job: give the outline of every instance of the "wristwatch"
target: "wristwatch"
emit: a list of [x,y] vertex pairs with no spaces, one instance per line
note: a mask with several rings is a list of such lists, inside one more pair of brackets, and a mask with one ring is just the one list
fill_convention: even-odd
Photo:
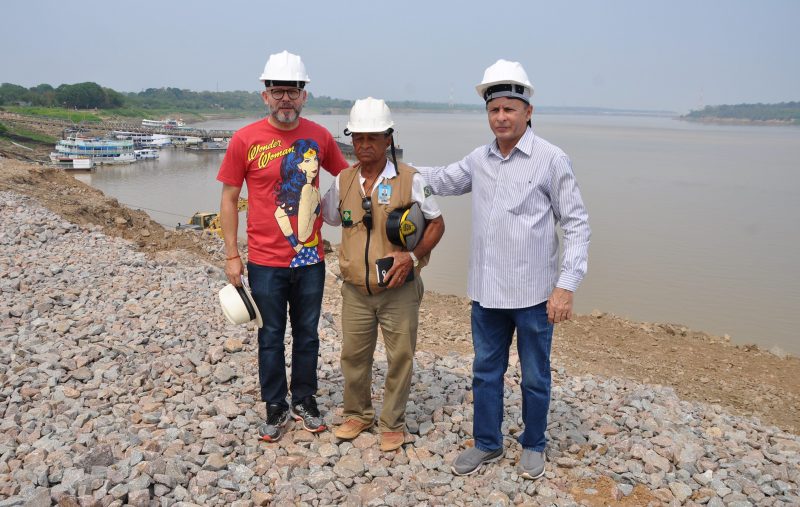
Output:
[[413,252],[414,251],[410,251],[408,252],[413,263],[413,267],[415,268],[418,267],[419,263],[419,261]]

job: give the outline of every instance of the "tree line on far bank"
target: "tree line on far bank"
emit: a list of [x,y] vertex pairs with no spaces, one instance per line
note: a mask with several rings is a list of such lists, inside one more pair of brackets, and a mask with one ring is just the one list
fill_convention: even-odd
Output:
[[778,121],[796,123],[800,123],[800,102],[784,102],[776,104],[745,104],[729,105],[707,106],[701,110],[690,111],[684,118],[701,120],[702,119],[722,119],[741,120],[764,121]]
[[[264,107],[260,93],[240,91],[224,92],[198,92],[170,87],[164,88],[150,88],[140,92],[119,92],[92,82],[71,84],[63,84],[55,88],[47,83],[29,88],[10,83],[0,83],[0,106],[28,106],[51,107],[74,109],[112,109],[128,108],[161,110],[166,109],[207,111],[216,110],[261,111]],[[313,97],[309,93],[309,105],[321,108],[350,108],[354,101],[320,97]]]
[[[223,111],[262,112],[265,108],[260,92],[234,91],[217,92],[203,91],[199,92],[171,87],[149,88],[140,92],[119,92],[92,82],[71,84],[63,84],[55,88],[47,83],[29,88],[9,83],[0,83],[0,106],[31,106],[73,109],[95,109],[112,110],[117,109],[195,111]],[[309,92],[307,106],[318,111],[347,111],[353,106],[354,100],[332,98],[327,96],[315,96]],[[452,104],[411,101],[389,102],[390,107],[405,109],[430,110],[445,110],[454,108]],[[458,105],[456,109],[479,109],[479,106]]]
[[42,84],[29,88],[9,83],[1,83],[0,88],[0,105],[29,105],[45,107],[62,107],[88,109],[94,108],[110,109],[123,107],[125,100],[121,94],[109,88],[104,88],[94,82],[88,82],[71,85],[63,84],[56,88],[48,84]]

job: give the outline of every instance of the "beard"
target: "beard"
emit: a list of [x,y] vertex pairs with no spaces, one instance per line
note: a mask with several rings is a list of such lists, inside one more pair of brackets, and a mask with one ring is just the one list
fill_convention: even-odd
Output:
[[302,106],[297,107],[293,105],[287,104],[283,104],[286,106],[291,107],[291,111],[276,109],[271,112],[271,116],[279,123],[292,123],[298,119],[302,110]]

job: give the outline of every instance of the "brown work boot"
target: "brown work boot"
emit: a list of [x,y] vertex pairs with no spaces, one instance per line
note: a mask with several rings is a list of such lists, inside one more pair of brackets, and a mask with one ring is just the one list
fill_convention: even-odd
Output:
[[350,440],[355,438],[362,432],[370,428],[374,422],[364,423],[356,419],[348,419],[334,430],[334,436],[339,439],[344,440]]
[[404,444],[405,440],[405,435],[403,431],[397,432],[382,432],[381,435],[380,446],[380,450],[386,452],[395,450],[399,448]]

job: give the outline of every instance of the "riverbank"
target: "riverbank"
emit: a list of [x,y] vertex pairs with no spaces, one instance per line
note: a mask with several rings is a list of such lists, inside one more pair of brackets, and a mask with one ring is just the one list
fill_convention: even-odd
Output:
[[718,125],[749,126],[797,126],[798,122],[794,120],[780,120],[776,119],[768,120],[758,120],[743,118],[729,118],[709,116],[697,117],[692,117],[684,115],[677,118],[678,119],[691,122],[703,124]]
[[[0,399],[0,498],[77,498],[141,505],[154,498],[214,505],[294,500],[320,504],[353,503],[393,505],[538,502],[639,505],[652,501],[797,503],[799,365],[797,357],[780,358],[753,347],[734,347],[724,340],[675,325],[630,322],[598,312],[557,327],[554,343],[554,392],[549,431],[551,468],[544,480],[530,484],[512,471],[520,449],[510,438],[506,458],[478,476],[462,479],[451,476],[447,465],[471,433],[469,317],[467,300],[428,292],[423,303],[419,349],[409,413],[409,443],[398,453],[379,453],[373,432],[352,443],[337,443],[328,432],[315,436],[294,428],[278,446],[258,443],[253,432],[264,412],[256,388],[253,332],[226,324],[217,306],[215,292],[223,285],[219,244],[195,234],[165,231],[142,212],[127,209],[61,171],[0,159],[0,307],[9,309],[0,315],[0,374],[4,384]],[[341,400],[339,300],[335,258],[331,255],[321,326],[320,403],[334,425]],[[506,415],[508,436],[519,433],[519,371],[512,357]],[[376,386],[381,383],[386,361],[380,354],[376,362]],[[377,404],[382,390],[374,389]]]

